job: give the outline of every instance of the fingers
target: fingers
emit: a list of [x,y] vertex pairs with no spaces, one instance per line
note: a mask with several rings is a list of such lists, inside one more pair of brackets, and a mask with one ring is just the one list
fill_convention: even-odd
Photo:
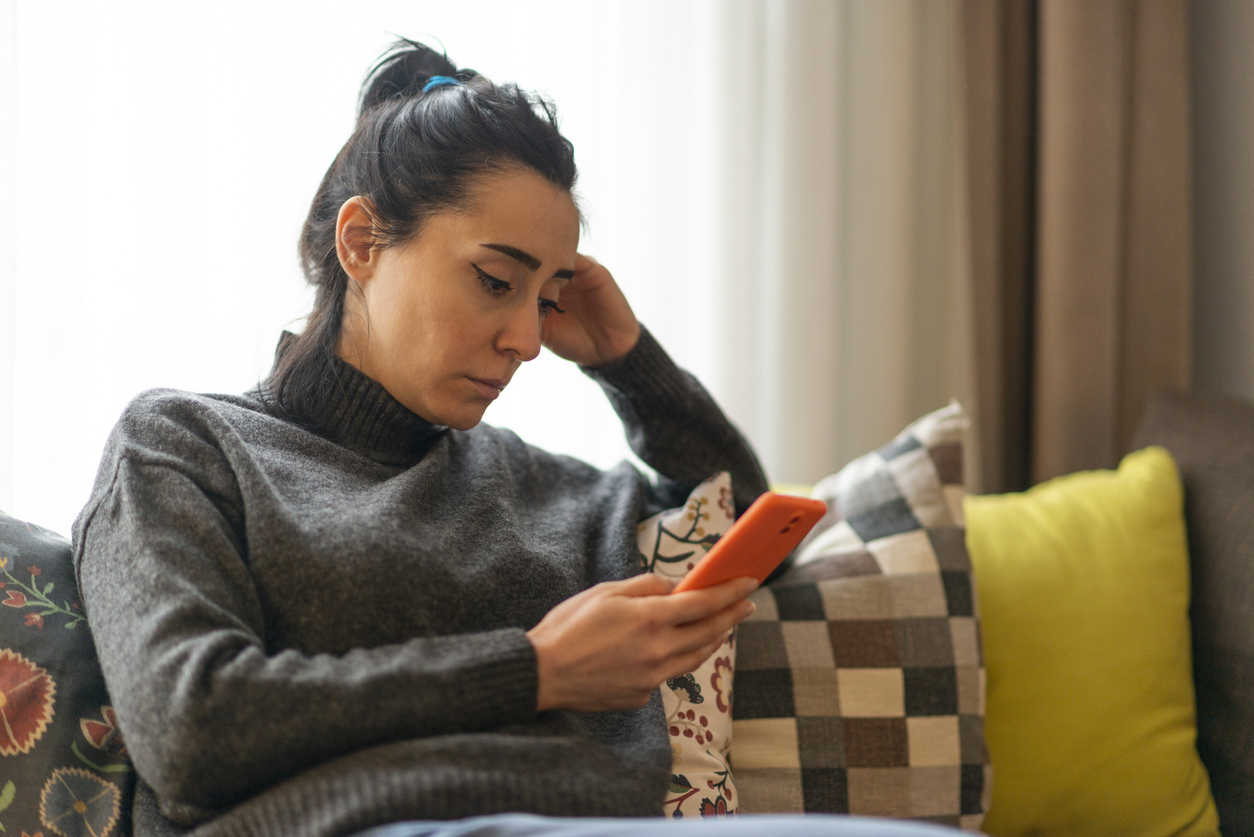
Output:
[[576,273],[588,271],[602,266],[596,258],[590,255],[582,253],[577,253],[574,269]]
[[583,711],[598,711],[642,705],[656,684],[695,669],[725,642],[728,631],[752,612],[752,604],[743,599],[756,585],[748,578],[685,594],[668,595],[674,584],[650,573],[619,581],[599,584],[558,604],[527,634],[535,649],[537,664],[537,709],[568,708]]
[[571,284],[566,287],[578,290],[586,290],[604,283],[606,280],[612,281],[612,277],[607,269],[594,258],[577,252],[574,270],[575,275]]
[[542,342],[561,357],[593,368],[604,366],[624,356],[634,347],[639,338],[640,327],[622,291],[606,268],[590,256],[577,253],[573,281],[561,289],[560,300],[566,314],[547,318],[542,327]]
[[[591,589],[602,595],[614,595],[647,600],[639,603],[648,609],[651,622],[675,627],[704,624],[705,620],[717,617],[724,619],[737,611],[732,606],[745,600],[758,586],[756,579],[748,578],[735,579],[707,588],[671,595],[675,582],[649,573],[645,573],[622,581],[602,583]],[[731,627],[753,611],[748,607],[726,627]]]
[[633,598],[655,597],[655,601],[648,602],[649,607],[657,609],[655,617],[664,624],[679,625],[704,619],[747,597],[758,588],[758,582],[752,578],[733,579],[715,586],[667,596],[677,582],[649,573],[643,573],[625,580],[600,583],[589,590],[596,595],[615,595]]
[[675,608],[675,625],[702,619],[727,607],[735,602],[745,599],[757,589],[759,583],[751,577],[730,580],[711,587],[679,593],[669,597]]
[[722,646],[725,638],[720,636],[720,638],[680,657],[676,661],[673,672],[666,675],[665,680],[694,671],[699,667]]
[[705,619],[685,624],[676,628],[671,640],[674,653],[685,654],[698,649],[710,643],[719,644],[728,632],[746,618],[753,612],[754,606],[751,602],[739,601]]

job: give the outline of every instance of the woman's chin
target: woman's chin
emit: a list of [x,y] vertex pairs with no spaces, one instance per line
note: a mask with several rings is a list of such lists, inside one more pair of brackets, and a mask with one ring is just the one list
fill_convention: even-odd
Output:
[[458,430],[468,430],[480,423],[490,402],[487,398],[463,398],[434,398],[401,400],[402,404],[419,417],[433,424],[446,426]]
[[435,423],[443,424],[453,429],[463,431],[471,429],[481,422],[488,405],[484,404],[470,404],[448,411],[447,415],[435,420]]

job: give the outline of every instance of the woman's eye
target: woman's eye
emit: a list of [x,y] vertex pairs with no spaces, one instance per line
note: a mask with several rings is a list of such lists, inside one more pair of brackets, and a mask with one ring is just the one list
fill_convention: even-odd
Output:
[[557,301],[541,298],[539,302],[541,317],[547,316],[550,312],[565,313],[565,310],[559,307]]
[[472,263],[480,282],[488,293],[496,298],[502,296],[507,292],[513,289],[509,283],[492,276],[484,271],[479,266]]

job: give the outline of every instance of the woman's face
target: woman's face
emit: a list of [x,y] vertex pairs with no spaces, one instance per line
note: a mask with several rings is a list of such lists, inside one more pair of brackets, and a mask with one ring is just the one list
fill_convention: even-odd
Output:
[[362,300],[349,294],[339,355],[382,385],[398,401],[426,420],[464,430],[474,427],[522,363],[537,356],[541,347],[541,323],[573,273],[579,236],[578,212],[570,195],[531,171],[513,170],[484,176],[476,183],[468,208],[431,217],[416,237],[401,245],[380,250],[354,244],[353,223],[369,225],[365,213],[346,204],[340,215],[340,258],[348,274],[361,286]]

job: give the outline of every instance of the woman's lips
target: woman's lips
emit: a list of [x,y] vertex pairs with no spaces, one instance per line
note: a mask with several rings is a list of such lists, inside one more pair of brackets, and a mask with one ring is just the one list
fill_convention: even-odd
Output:
[[478,391],[481,396],[489,400],[495,400],[500,394],[508,382],[506,381],[494,379],[480,379],[472,378],[468,376],[468,378]]

